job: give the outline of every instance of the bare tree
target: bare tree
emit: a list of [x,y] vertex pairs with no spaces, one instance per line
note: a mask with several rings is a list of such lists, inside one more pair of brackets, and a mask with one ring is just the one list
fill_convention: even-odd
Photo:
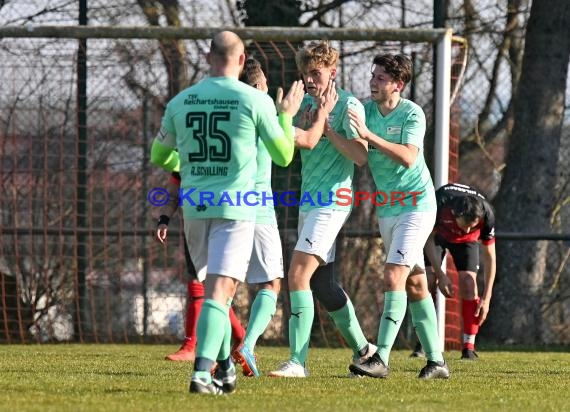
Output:
[[[468,112],[464,117],[460,152],[462,168],[460,171],[462,180],[466,183],[475,185],[492,197],[498,189],[501,171],[504,166],[503,147],[512,128],[513,119],[512,96],[519,82],[522,58],[524,33],[528,16],[529,0],[509,0],[498,3],[496,12],[490,13],[479,5],[470,0],[464,0],[459,10],[448,12],[451,16],[450,22],[469,42],[470,70],[464,81],[464,94],[462,98],[468,108],[476,107],[476,113]],[[493,16],[484,18],[482,14]],[[490,47],[480,46],[489,43]]]
[[[469,38],[469,64],[458,100],[462,111],[461,173],[466,182],[492,192],[499,186],[504,159],[502,152],[511,135],[511,150],[499,200],[499,230],[565,231],[569,217],[568,143],[562,142],[557,159],[552,157],[556,150],[555,130],[539,123],[538,115],[546,114],[548,123],[554,121],[547,97],[557,97],[565,90],[549,63],[540,68],[542,75],[521,75],[524,40],[531,0],[448,0],[447,23],[459,35]],[[122,169],[127,177],[137,175],[145,143],[140,134],[145,116],[150,137],[158,126],[164,105],[171,96],[206,74],[207,66],[203,58],[208,48],[208,40],[167,40],[89,39],[89,88],[92,128],[89,135],[95,146],[89,149],[91,179],[96,183],[89,192],[95,200],[106,195],[106,207],[96,202],[91,203],[92,226],[121,231],[141,224],[133,209],[126,216],[121,201],[134,178],[113,179],[113,188],[103,187],[105,169]],[[174,26],[224,26],[387,27],[432,27],[432,0],[370,0],[242,1],[222,0],[182,2],[178,0],[98,0],[89,3],[90,24]],[[7,156],[2,143],[21,140],[21,131],[29,132],[29,124],[20,105],[24,98],[40,101],[39,94],[51,97],[46,102],[69,100],[67,118],[60,121],[62,132],[72,139],[73,99],[73,78],[73,70],[61,70],[61,63],[69,61],[65,52],[68,40],[42,39],[43,49],[29,49],[34,41],[4,39],[0,45],[4,66],[3,78],[10,101],[0,109],[0,154]],[[538,242],[498,243],[499,263],[508,260],[527,262],[499,268],[497,290],[504,297],[515,291],[516,299],[533,301],[541,307],[529,322],[550,317],[561,325],[568,316],[568,307],[555,304],[568,299],[568,242],[550,243],[547,247]],[[381,271],[380,240],[365,237],[377,231],[372,209],[358,208],[354,210],[347,229],[365,234],[339,242],[339,273],[346,288],[358,300],[357,309],[376,304],[359,297],[381,288],[375,275]],[[17,277],[0,260],[0,273],[4,273],[9,309],[28,304],[37,308],[24,314],[25,321],[9,327],[11,339],[31,333],[35,319],[47,316],[36,296],[54,292],[62,283],[54,277],[69,265],[67,261],[51,264],[48,258],[24,268],[27,258],[11,265],[22,272]],[[357,75],[370,59],[363,51],[364,47],[372,54],[379,50],[418,51],[420,72],[416,100],[429,113],[431,105],[431,47],[408,44],[339,42],[343,61],[344,86],[364,98],[367,91],[365,76]],[[0,25],[73,24],[77,19],[77,1],[67,0],[15,2],[0,0]],[[272,86],[286,86],[296,74],[293,56],[297,44],[281,45],[249,42],[249,51],[265,63]],[[568,33],[555,32],[554,26],[568,10],[550,0],[546,3],[555,18],[538,22],[553,33],[531,41],[533,60],[551,58],[561,68],[565,62],[554,59],[554,50],[562,47]],[[90,267],[95,277],[111,265],[114,273],[125,272],[126,261],[134,262],[140,249],[107,246],[97,240],[91,248]],[[275,190],[298,188],[299,162],[290,169],[276,169]],[[33,256],[40,244],[30,243],[16,251],[10,234],[2,238],[5,245],[2,258]],[[29,82],[17,80],[37,64],[35,59],[43,59],[45,68],[37,73],[37,95],[18,90]],[[0,169],[0,188],[13,190],[7,180],[20,173],[5,160]],[[503,309],[513,305],[496,295],[493,304],[500,305],[489,321],[505,322],[511,315]],[[540,185],[554,189],[552,196],[522,198],[520,184],[525,183],[534,194]],[[58,138],[54,132],[37,131],[52,147],[47,156],[65,156],[57,151]],[[355,181],[359,189],[372,190],[369,174],[364,167],[357,170]],[[281,211],[281,228],[295,229],[295,210]],[[116,146],[131,159],[131,166],[120,166],[112,148]],[[16,226],[8,208],[1,205],[3,228]],[[55,187],[57,181],[49,182],[51,168],[34,184]],[[17,198],[27,200],[32,193],[18,186]],[[115,293],[121,285],[112,283],[119,277],[111,277],[109,294]],[[48,303],[57,307],[66,301],[55,296]],[[62,255],[62,250],[47,249],[44,256]],[[546,93],[529,98],[539,84]],[[536,136],[530,136],[531,120],[536,121]],[[38,160],[31,169],[40,171],[44,161]],[[24,276],[26,291],[21,293],[17,290]],[[44,280],[42,284],[32,282],[38,273]],[[518,331],[525,328],[518,313]],[[46,223],[38,219],[33,224],[43,228]],[[535,117],[525,120],[520,110]],[[149,177],[160,183],[161,176],[153,174]],[[63,219],[68,208],[61,206]],[[547,333],[533,331],[534,337]],[[9,317],[16,319],[17,309]],[[522,279],[512,279],[522,272]]]
[[[167,40],[159,40],[161,52],[168,76],[168,90],[167,101],[180,91],[186,84],[186,67],[184,57],[186,52],[184,42],[180,39],[171,39]],[[181,27],[180,10],[179,2],[176,0],[136,0],[146,17],[148,22],[152,26],[160,26],[160,16],[164,17],[168,26],[177,27]]]
[[[558,163],[564,112],[570,50],[570,3],[553,0],[533,1],[527,30],[520,82],[514,100],[514,125],[510,138],[506,169],[496,203],[499,229],[508,232],[531,232],[548,233],[553,230],[552,220],[556,207],[556,197],[553,190],[559,182],[559,168],[568,167]],[[497,246],[498,262],[498,277],[493,306],[494,313],[509,315],[491,317],[490,328],[492,336],[502,341],[509,340],[526,343],[544,342],[542,308],[548,258],[548,241],[499,242]]]

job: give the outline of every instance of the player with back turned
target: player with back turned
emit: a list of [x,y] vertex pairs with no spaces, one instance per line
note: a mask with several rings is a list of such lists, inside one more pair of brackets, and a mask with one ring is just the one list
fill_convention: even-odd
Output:
[[[191,257],[198,273],[206,273],[205,286],[205,298],[198,322],[196,358],[190,384],[190,393],[219,394],[233,392],[236,387],[236,373],[230,354],[230,326],[228,311],[239,282],[244,282],[253,246],[256,208],[238,202],[239,194],[255,190],[257,139],[262,141],[274,162],[282,167],[288,165],[292,159],[294,150],[294,130],[291,119],[298,112],[304,89],[301,82],[294,82],[288,94],[283,99],[283,91],[277,93],[276,106],[268,95],[239,81],[238,77],[245,63],[245,49],[242,40],[234,32],[224,31],[214,36],[207,58],[210,68],[210,76],[180,93],[169,102],[163,117],[161,129],[151,148],[151,162],[162,167],[176,166],[175,149],[180,153],[180,170],[185,232]],[[216,376],[212,378],[210,371],[217,361],[218,365]],[[213,197],[203,198],[203,193],[213,193]]]

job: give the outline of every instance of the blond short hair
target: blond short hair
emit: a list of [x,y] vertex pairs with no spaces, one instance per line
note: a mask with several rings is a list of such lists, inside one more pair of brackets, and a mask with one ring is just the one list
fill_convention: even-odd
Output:
[[322,41],[318,42],[312,42],[297,52],[295,57],[297,68],[302,72],[308,71],[306,69],[325,67],[325,68],[336,67],[339,59],[339,53],[336,49],[332,47],[328,41]]

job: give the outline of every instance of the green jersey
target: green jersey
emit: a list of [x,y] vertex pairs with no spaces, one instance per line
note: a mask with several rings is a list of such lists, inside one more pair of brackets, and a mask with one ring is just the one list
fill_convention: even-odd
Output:
[[[352,190],[352,183],[354,172],[354,163],[339,152],[336,147],[323,135],[319,142],[312,150],[306,149],[300,149],[302,164],[302,175],[301,196],[299,200],[300,211],[306,212],[312,209],[323,207],[340,210],[351,211],[352,202],[347,203],[345,199],[340,198],[337,194],[339,189]],[[364,108],[360,101],[350,93],[341,89],[337,89],[338,95],[338,101],[329,115],[328,119],[331,127],[337,132],[348,139],[353,139],[359,135],[351,125],[348,113],[349,108],[357,112],[360,116],[364,117]],[[314,99],[309,95],[305,95],[299,113],[308,106],[314,106]]]
[[268,95],[231,77],[212,77],[205,79],[181,92],[168,103],[162,122],[162,129],[167,136],[163,138],[169,146],[178,148],[180,159],[180,172],[182,179],[179,199],[184,209],[184,217],[189,219],[218,218],[255,221],[256,207],[251,205],[252,199],[244,198],[247,193],[254,191],[257,171],[256,157],[258,136],[263,141],[283,139],[285,133],[279,123],[274,103]]
[[376,197],[377,203],[381,205],[376,208],[377,216],[382,217],[395,216],[408,212],[436,211],[435,192],[430,173],[425,162],[423,151],[423,143],[426,127],[426,122],[424,112],[417,104],[405,99],[401,99],[397,107],[386,116],[382,115],[376,103],[371,101],[365,103],[366,123],[369,130],[388,141],[393,143],[414,145],[419,148],[419,152],[413,165],[409,169],[393,160],[385,154],[377,149],[373,145],[369,145],[368,163],[378,191],[382,193]]
[[258,204],[256,208],[256,224],[270,224],[277,225],[274,206],[274,202],[272,198],[271,178],[272,162],[271,158],[264,144],[260,141],[258,144],[257,161],[257,174],[255,184],[255,190],[258,194],[257,199]]

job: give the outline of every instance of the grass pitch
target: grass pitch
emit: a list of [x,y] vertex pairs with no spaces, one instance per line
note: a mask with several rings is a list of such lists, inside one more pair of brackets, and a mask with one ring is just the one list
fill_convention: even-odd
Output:
[[[481,351],[479,361],[459,361],[460,352],[447,352],[446,357],[452,374],[449,380],[421,381],[416,378],[425,360],[408,358],[409,351],[393,351],[391,359],[391,375],[386,379],[351,379],[347,377],[347,367],[351,355],[348,349],[310,349],[308,367],[311,375],[308,379],[244,378],[238,366],[238,388],[235,394],[219,397],[189,394],[188,387],[191,364],[164,361],[164,356],[177,348],[173,345],[62,345],[0,345],[0,411],[106,411],[298,411],[457,411],[570,411],[570,353],[562,351],[527,350],[515,351]],[[288,348],[261,347],[257,350],[261,372],[266,372],[287,358]]]

